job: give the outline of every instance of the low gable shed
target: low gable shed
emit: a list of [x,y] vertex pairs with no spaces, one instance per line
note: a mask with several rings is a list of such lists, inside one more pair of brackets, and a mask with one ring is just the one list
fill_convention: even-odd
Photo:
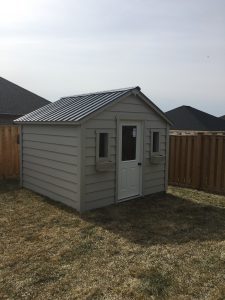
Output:
[[159,108],[141,92],[139,87],[130,88],[64,97],[57,101],[17,119],[15,122],[21,125],[21,185],[27,188],[72,207],[81,212],[87,210],[96,208],[166,190],[167,186],[169,137],[170,122]]

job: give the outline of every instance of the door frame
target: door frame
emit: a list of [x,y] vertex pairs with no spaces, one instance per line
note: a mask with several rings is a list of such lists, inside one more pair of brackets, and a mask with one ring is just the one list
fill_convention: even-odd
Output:
[[[143,196],[143,179],[144,159],[144,133],[145,131],[144,120],[140,118],[141,119],[132,118],[131,116],[127,116],[127,117],[123,116],[122,118],[118,117],[116,119],[117,127],[116,134],[117,132],[116,141],[116,174],[115,195],[115,203],[118,203],[132,199]],[[119,176],[120,156],[120,152],[119,154],[120,148],[120,127],[123,122],[129,122],[130,124],[135,123],[139,123],[140,125],[140,130],[141,134],[140,139],[140,162],[142,163],[140,173],[139,180],[139,184],[140,190],[138,195],[137,195],[122,199],[119,199]]]

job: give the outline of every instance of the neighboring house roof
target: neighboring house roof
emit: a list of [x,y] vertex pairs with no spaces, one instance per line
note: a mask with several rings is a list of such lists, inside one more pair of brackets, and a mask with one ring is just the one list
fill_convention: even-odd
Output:
[[50,103],[51,102],[21,87],[1,77],[0,78],[0,114],[9,115],[23,115],[35,110],[45,105]]
[[225,119],[225,115],[224,115],[219,118]]
[[108,105],[112,104],[118,101],[123,97],[125,97],[133,93],[138,94],[142,99],[146,103],[153,109],[159,113],[166,121],[170,123],[170,122],[166,117],[164,113],[143,94],[140,92],[140,88],[138,86],[136,87],[106,91],[84,94],[76,95],[74,96],[64,97],[57,101],[37,110],[26,115],[14,121],[17,122],[71,122],[80,122],[88,117],[93,116],[93,114],[105,109]]
[[167,112],[166,111],[166,115],[173,123],[173,127],[172,125],[171,130],[181,130],[204,131],[225,131],[225,122],[224,120],[204,112],[194,108],[190,106],[181,106],[179,107],[171,110]]

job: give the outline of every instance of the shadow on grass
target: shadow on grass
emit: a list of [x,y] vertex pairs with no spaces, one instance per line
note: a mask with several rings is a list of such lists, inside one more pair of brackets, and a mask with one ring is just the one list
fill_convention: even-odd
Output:
[[[130,241],[141,245],[168,244],[175,243],[180,244],[192,241],[204,241],[215,240],[220,241],[225,240],[225,208],[208,205],[203,203],[198,203],[191,200],[169,194],[155,194],[144,198],[136,199],[121,203],[117,205],[113,205],[88,212],[81,215],[72,209],[47,198],[43,197],[43,200],[50,205],[56,206],[65,212],[77,215],[76,221],[82,219],[90,224],[92,228],[98,226]],[[13,191],[19,188],[18,181],[8,181],[6,182],[0,181],[0,194],[5,191]],[[67,226],[77,226],[74,221]],[[63,225],[59,219],[59,225]]]
[[15,179],[9,179],[11,180],[7,179],[9,180],[0,180],[0,194],[3,193],[10,191],[13,191],[19,189],[19,180]]
[[85,220],[112,232],[132,242],[144,245],[155,244],[162,244],[175,243],[179,244],[194,240],[198,241],[217,240],[225,240],[225,208],[221,208],[210,205],[201,204],[169,194],[159,194],[157,195],[149,196],[143,199],[137,199],[112,206],[85,213],[82,217]]

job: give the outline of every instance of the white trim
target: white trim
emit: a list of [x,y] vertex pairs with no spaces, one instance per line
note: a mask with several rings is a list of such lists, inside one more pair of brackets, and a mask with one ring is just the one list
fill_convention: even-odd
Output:
[[[158,155],[161,153],[161,149],[160,145],[161,141],[161,137],[160,130],[158,129],[151,129],[151,151],[150,149],[151,153],[151,156]],[[158,151],[153,151],[153,147],[154,143],[153,144],[154,133],[158,133]]]
[[169,125],[167,125],[166,132],[166,151],[165,156],[166,154],[165,169],[165,191],[167,191],[168,187],[168,179],[169,163],[169,154],[170,156],[169,149],[170,138],[169,131]]
[[[162,129],[160,128],[151,128],[150,131],[150,157],[155,156],[156,156],[160,155],[162,151],[161,149],[162,133]],[[159,133],[159,148],[158,150],[160,151],[156,152],[153,152],[153,133],[155,132]]]
[[[144,130],[143,121],[141,120],[131,120],[127,119],[127,120],[122,119],[124,120],[117,119],[117,152],[116,165],[117,163],[116,172],[116,202],[120,202],[125,201],[132,198],[141,197],[143,194],[143,170],[144,152],[143,154],[144,148],[144,141],[145,139],[144,134]],[[139,133],[140,137],[139,142],[139,156],[141,165],[140,168],[141,168],[139,174],[139,193],[136,195],[125,198],[119,199],[119,174],[120,170],[121,154],[122,139],[121,138],[121,129],[123,125],[135,125],[139,126]],[[137,148],[138,146],[138,141],[137,143]],[[139,160],[138,158],[135,160]]]
[[20,147],[20,187],[23,187],[23,127],[24,126],[20,125],[20,131],[19,129],[20,137],[20,144],[19,149]]
[[116,118],[116,166],[115,183],[115,198],[114,202],[117,203],[118,201],[118,190],[119,174],[119,140],[120,124],[120,119],[118,115]]
[[149,106],[157,113],[161,116],[161,118],[165,120],[171,127],[173,124],[167,117],[163,111],[161,111],[161,109],[154,104],[151,100],[140,91],[139,91],[137,95],[138,96]]
[[[111,142],[112,130],[104,129],[97,129],[96,132],[96,163],[102,163],[112,161],[110,160],[111,154]],[[100,134],[103,133],[104,133],[108,135],[107,148],[107,157],[101,158],[99,156],[99,142]]]
[[[170,125],[174,125],[173,124],[166,116],[165,113],[158,108],[148,97],[143,94],[140,90],[135,89],[130,91],[124,95],[107,104],[101,108],[88,115],[78,122],[82,123],[85,122],[91,118],[95,117],[107,108],[107,109],[115,105],[119,102],[131,95],[133,95],[137,97],[144,102],[154,111],[166,122]],[[128,117],[131,119],[131,116]],[[133,117],[135,118],[135,114]],[[120,118],[122,119],[122,115]]]
[[80,203],[79,212],[81,213],[85,211],[86,210],[85,205],[86,207],[85,196],[85,169],[86,143],[86,130],[85,125],[81,125],[80,128]]

